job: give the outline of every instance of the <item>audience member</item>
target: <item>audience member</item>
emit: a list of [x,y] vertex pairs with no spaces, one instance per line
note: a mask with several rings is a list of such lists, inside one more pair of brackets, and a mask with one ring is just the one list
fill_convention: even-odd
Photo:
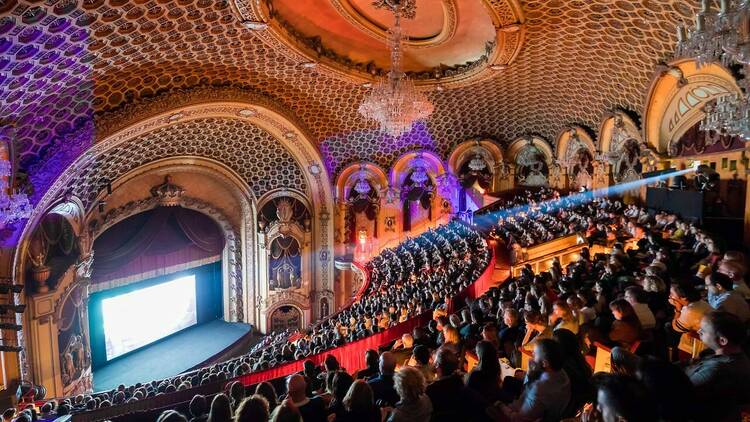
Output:
[[394,375],[394,385],[400,399],[387,418],[387,422],[429,422],[432,414],[432,405],[430,399],[425,393],[426,384],[421,374],[417,369],[410,367],[403,367],[399,372]]

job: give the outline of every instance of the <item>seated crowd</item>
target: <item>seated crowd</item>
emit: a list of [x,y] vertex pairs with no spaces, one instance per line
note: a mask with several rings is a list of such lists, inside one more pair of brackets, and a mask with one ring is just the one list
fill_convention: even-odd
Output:
[[121,385],[115,390],[65,399],[58,405],[50,401],[48,415],[59,416],[121,404],[219,381],[224,381],[249,373],[263,370],[304,358],[374,334],[437,307],[444,307],[449,300],[479,277],[490,262],[491,254],[481,234],[463,223],[456,221],[435,229],[431,229],[417,237],[404,242],[394,249],[385,250],[368,264],[370,283],[362,296],[349,307],[301,332],[293,333],[285,331],[266,336],[245,355],[217,364],[171,378],[128,386]]
[[[750,316],[744,254],[734,251],[721,252],[712,239],[695,226],[663,213],[652,216],[640,208],[600,199],[591,204],[593,212],[575,225],[586,233],[590,243],[605,244],[607,252],[594,254],[584,247],[577,259],[565,266],[555,259],[549,271],[535,273],[529,265],[521,273],[450,314],[446,302],[480,275],[491,256],[478,232],[457,222],[403,243],[397,250],[385,252],[370,263],[371,284],[361,299],[349,308],[304,333],[296,341],[270,345],[259,355],[268,366],[311,355],[374,333],[427,310],[433,312],[433,320],[380,351],[370,350],[365,354],[366,367],[354,372],[345,371],[331,354],[320,368],[306,360],[303,372],[287,377],[283,394],[267,382],[249,388],[231,382],[224,393],[208,398],[196,395],[186,411],[166,410],[158,421],[351,421],[556,421],[566,419],[588,421],[733,421],[750,408],[750,361],[747,354],[747,332]],[[696,360],[679,353],[678,343],[698,337],[706,348]],[[598,349],[610,352],[611,372],[593,374],[594,357]],[[123,400],[154,391],[123,387],[113,394]],[[100,405],[98,395],[56,406],[91,406]],[[243,362],[248,370],[256,369],[256,355]],[[621,242],[627,238],[637,246],[627,251]],[[530,239],[537,244],[546,241],[534,234]],[[166,382],[167,388],[179,388],[178,382]],[[539,202],[541,197],[530,195],[529,200]],[[151,386],[159,391],[165,383]]]

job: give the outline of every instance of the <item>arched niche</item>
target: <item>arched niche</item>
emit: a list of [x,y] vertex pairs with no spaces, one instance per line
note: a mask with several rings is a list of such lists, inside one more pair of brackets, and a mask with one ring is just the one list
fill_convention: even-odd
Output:
[[[238,119],[257,126],[270,134],[284,146],[301,166],[310,194],[315,256],[313,260],[315,291],[330,291],[333,279],[333,226],[330,222],[333,206],[333,186],[315,142],[295,117],[289,115],[282,107],[265,97],[232,91],[195,89],[171,94],[130,106],[126,109],[101,116],[97,126],[97,143],[80,156],[57,177],[40,200],[21,235],[20,245],[28,238],[30,230],[38,221],[41,216],[40,210],[45,209],[58,198],[88,168],[95,167],[100,155],[126,142],[138,139],[143,135],[176,123],[206,118]],[[13,274],[18,276],[23,261],[21,248],[17,248],[14,255]],[[253,309],[260,309],[254,294],[245,303]]]
[[[259,319],[262,330],[271,330],[271,319],[272,307],[288,305],[283,298],[293,295],[300,304],[309,304],[303,307],[309,311],[314,300],[314,288],[312,280],[314,252],[312,238],[310,202],[302,192],[291,189],[279,189],[266,193],[259,201],[258,231],[259,241],[262,247],[258,250],[259,269],[258,273],[259,287],[258,301],[260,305],[258,311],[261,315]],[[304,316],[304,321],[311,321],[312,315],[308,311]]]
[[668,154],[670,144],[677,140],[694,125],[705,117],[703,107],[709,102],[719,97],[730,94],[742,94],[731,72],[719,64],[710,64],[699,68],[693,59],[673,62],[661,69],[652,81],[648,93],[643,114],[643,140],[659,154]]
[[388,183],[385,172],[377,165],[367,162],[359,162],[347,166],[341,173],[337,181],[337,197],[338,201],[337,230],[339,242],[346,245],[342,254],[355,253],[355,259],[366,260],[372,253],[373,245],[382,234],[383,224],[380,213],[381,207],[381,200],[387,189]]
[[486,192],[493,192],[498,190],[502,178],[507,175],[507,165],[504,161],[504,157],[501,149],[496,142],[490,139],[477,139],[466,141],[458,145],[451,154],[448,161],[449,171],[458,178],[460,186],[466,191],[459,198],[459,210],[465,210],[470,199],[474,202],[478,209],[484,205],[480,197]]
[[526,136],[518,139],[512,142],[508,147],[506,155],[511,158],[514,168],[516,183],[522,186],[544,186],[551,185],[556,186],[559,181],[559,168],[554,162],[554,154],[548,142],[542,138],[537,136]]
[[564,168],[567,178],[567,187],[576,190],[581,188],[592,189],[594,182],[594,162],[597,151],[594,140],[585,128],[578,126],[572,126],[565,129],[558,135],[556,143],[557,159],[557,163]]
[[387,203],[398,203],[401,211],[400,227],[402,232],[418,233],[435,224],[441,219],[441,209],[449,213],[456,199],[455,194],[457,180],[455,176],[447,172],[446,165],[435,152],[427,151],[414,151],[402,155],[395,163],[390,172],[390,186],[385,198]]

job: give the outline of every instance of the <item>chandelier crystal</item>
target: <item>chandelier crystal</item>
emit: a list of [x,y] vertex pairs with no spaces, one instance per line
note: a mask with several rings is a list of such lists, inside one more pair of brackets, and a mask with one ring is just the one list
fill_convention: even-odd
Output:
[[[729,67],[736,63],[744,65],[747,76],[750,63],[750,0],[719,0],[720,8],[716,11],[712,6],[712,0],[701,0],[701,9],[695,16],[695,27],[691,32],[683,27],[678,27],[678,40],[675,53],[676,58],[695,58],[697,64],[700,68],[717,62]],[[740,83],[742,94],[734,93],[722,96],[704,106],[706,115],[699,129],[750,139],[750,86],[746,79]]]
[[476,172],[484,170],[487,166],[487,165],[485,161],[481,156],[477,155],[475,155],[471,160],[468,165],[468,166],[472,171],[476,171]]
[[10,182],[12,177],[12,170],[11,163],[6,158],[0,158],[0,225],[3,226],[21,219],[26,219],[31,215],[32,209],[26,194],[18,192],[12,194]]
[[377,121],[381,131],[396,137],[410,130],[416,121],[428,118],[432,113],[434,109],[433,105],[422,92],[417,91],[413,81],[408,78],[402,69],[403,53],[402,49],[405,36],[400,24],[401,10],[400,4],[395,4],[393,8],[395,20],[394,25],[388,32],[388,45],[391,55],[391,68],[386,77],[373,84],[371,91],[359,107],[358,112],[368,119]]

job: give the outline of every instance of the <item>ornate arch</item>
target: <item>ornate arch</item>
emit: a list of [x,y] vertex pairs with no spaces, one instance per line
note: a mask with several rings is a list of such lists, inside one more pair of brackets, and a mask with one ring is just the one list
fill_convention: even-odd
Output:
[[555,144],[556,145],[557,159],[559,161],[565,161],[570,154],[581,148],[587,149],[592,155],[596,153],[597,149],[594,140],[587,130],[583,127],[574,125],[564,129],[557,136]]
[[[256,200],[247,185],[232,169],[214,160],[198,157],[179,157],[159,160],[140,167],[123,175],[111,184],[114,190],[141,176],[149,174],[165,174],[183,171],[212,177],[228,188],[241,207],[233,222],[226,213],[205,200],[187,195],[178,199],[177,205],[203,213],[213,219],[222,230],[226,243],[224,251],[224,305],[226,319],[244,321],[253,314],[248,313],[252,305],[253,294],[258,288],[251,283],[255,280],[254,274],[257,264],[254,258],[254,252],[257,242],[254,230],[255,220]],[[86,219],[91,243],[108,228],[129,217],[154,208],[160,205],[159,197],[150,196],[128,202],[101,215],[96,209],[89,210]]]
[[410,172],[412,163],[415,159],[420,158],[422,164],[426,166],[425,171],[434,179],[446,172],[446,167],[441,158],[435,152],[423,150],[406,153],[400,156],[394,164],[389,173],[390,186],[399,189]]
[[742,93],[730,71],[718,64],[712,64],[698,68],[694,59],[676,61],[661,68],[652,81],[643,113],[644,119],[643,138],[650,147],[662,154],[667,153],[672,142],[676,142],[689,129],[704,118],[703,106],[718,97],[734,93]]
[[[555,163],[553,151],[549,143],[541,137],[535,136],[525,136],[514,141],[509,145],[506,156],[511,157],[515,167],[515,175],[516,183],[528,186],[541,186],[550,184],[557,187],[560,179],[560,167]],[[542,159],[541,163],[538,158]]]
[[336,197],[338,201],[345,201],[348,196],[349,192],[357,182],[362,175],[373,184],[374,188],[380,192],[388,187],[388,179],[384,170],[376,164],[364,161],[360,161],[349,165],[340,172],[336,182]]
[[629,138],[634,139],[641,145],[643,142],[642,134],[638,124],[626,113],[620,110],[617,110],[606,115],[599,128],[598,134],[599,144],[599,150],[604,153],[616,152],[618,144],[621,140]]
[[[176,92],[122,108],[99,119],[97,123],[98,143],[89,148],[58,176],[38,203],[21,236],[22,241],[28,237],[32,226],[36,225],[43,214],[39,211],[54,203],[85,169],[95,164],[99,156],[126,141],[136,139],[145,134],[175,123],[210,117],[239,119],[257,126],[268,132],[286,148],[303,169],[304,177],[311,191],[313,226],[317,236],[315,267],[317,288],[321,290],[327,290],[332,281],[332,262],[333,228],[330,222],[330,214],[333,209],[332,185],[320,154],[307,130],[295,118],[290,116],[271,100],[265,97],[239,91],[216,88],[201,88],[195,90]],[[18,247],[14,257],[14,274],[20,275],[22,256]]]
[[485,161],[493,173],[496,167],[502,163],[504,156],[501,149],[494,140],[486,138],[482,139],[467,140],[455,147],[448,160],[448,168],[454,175],[458,175],[459,171],[464,164],[476,156],[480,156]]

